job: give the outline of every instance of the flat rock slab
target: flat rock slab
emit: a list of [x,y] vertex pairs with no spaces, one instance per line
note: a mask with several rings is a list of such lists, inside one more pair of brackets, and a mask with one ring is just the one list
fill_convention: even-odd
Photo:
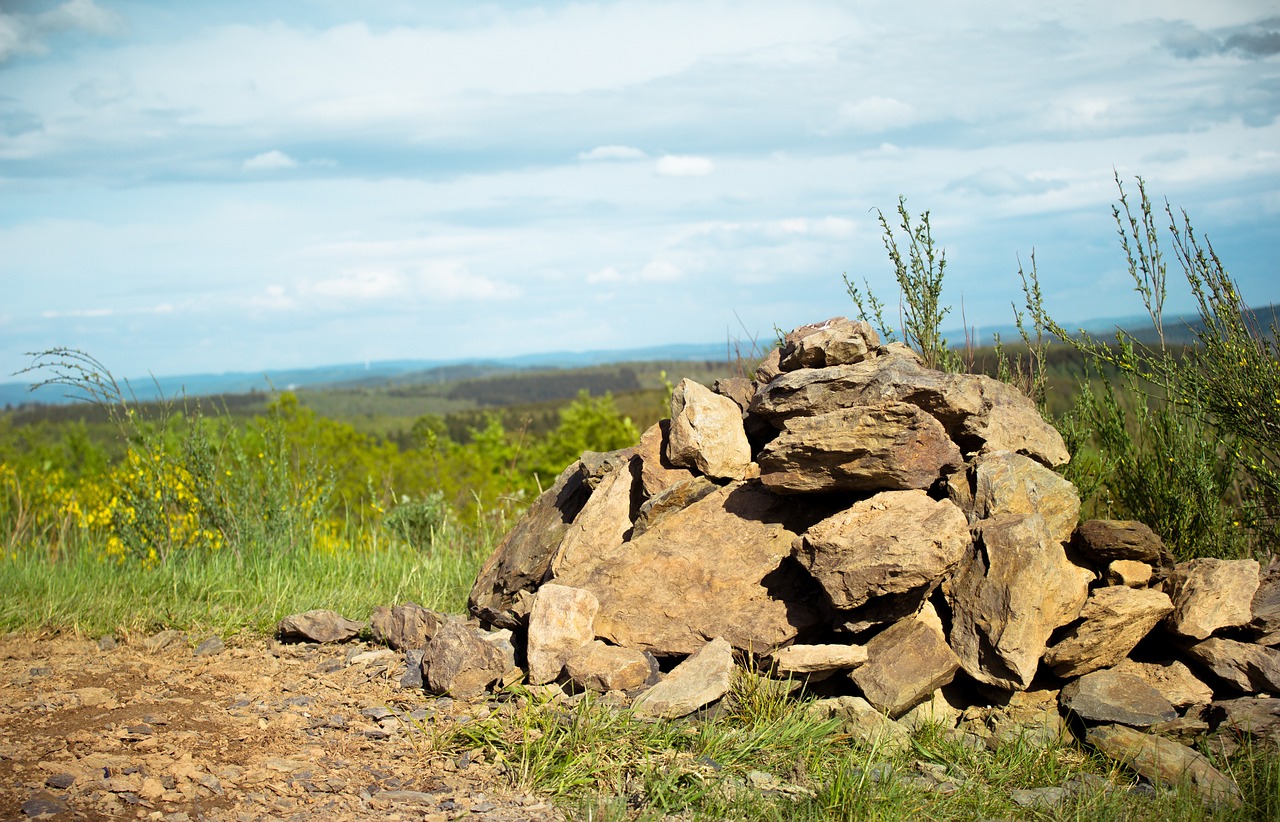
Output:
[[800,632],[819,623],[816,586],[804,570],[790,560],[791,545],[798,533],[830,512],[769,494],[756,482],[731,484],[670,515],[633,540],[562,570],[554,582],[591,591],[601,604],[595,623],[596,637],[619,646],[646,650],[658,656],[687,655],[701,649],[710,637],[724,637],[733,647],[764,656],[796,639]]
[[1172,705],[1155,688],[1136,676],[1108,669],[1087,674],[1067,684],[1061,691],[1060,698],[1062,706],[1088,721],[1120,724],[1135,727],[1146,727],[1175,719],[1177,714]]
[[1160,537],[1142,522],[1130,520],[1092,519],[1079,524],[1073,539],[1073,547],[1086,557],[1100,565],[1116,560],[1128,560],[1139,561],[1157,567],[1172,563]]
[[1226,727],[1272,743],[1280,744],[1280,699],[1268,698],[1244,697],[1236,699],[1213,701],[1213,707],[1223,712],[1225,717],[1218,728]]
[[1144,680],[1158,691],[1176,708],[1182,708],[1193,705],[1208,705],[1213,699],[1213,690],[1193,673],[1185,663],[1177,660],[1167,660],[1159,662],[1145,662],[1126,659],[1113,666],[1115,671],[1134,675]]
[[1088,729],[1085,740],[1108,757],[1156,783],[1170,786],[1185,782],[1193,786],[1207,804],[1238,807],[1243,800],[1236,784],[1211,765],[1207,758],[1186,746],[1168,739],[1144,733],[1119,725],[1103,725]]
[[364,627],[365,623],[347,619],[332,610],[318,609],[287,616],[282,619],[277,628],[277,635],[282,639],[288,641],[303,641],[323,643],[343,642],[355,638]]
[[865,646],[857,645],[823,644],[821,645],[793,645],[775,652],[771,658],[772,670],[779,675],[801,675],[854,669],[868,660],[868,652]]
[[762,482],[777,493],[929,489],[943,474],[956,472],[962,464],[961,453],[937,419],[910,403],[891,402],[878,405],[844,408],[814,416],[798,417],[782,421],[782,432],[765,446],[758,459]]
[[1218,677],[1244,693],[1262,693],[1280,694],[1280,651],[1265,646],[1214,637],[1192,645],[1187,652],[1195,660],[1203,665]]
[[705,645],[670,672],[666,678],[640,695],[633,704],[634,713],[641,718],[670,719],[685,716],[723,697],[730,687],[735,668],[732,646],[722,638],[716,638]]

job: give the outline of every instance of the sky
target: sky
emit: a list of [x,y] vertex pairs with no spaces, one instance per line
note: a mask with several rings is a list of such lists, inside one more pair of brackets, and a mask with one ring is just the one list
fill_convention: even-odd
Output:
[[[232,0],[212,4],[108,0],[0,0],[0,382],[30,363],[30,353],[64,345],[90,353],[120,377],[253,371],[397,359],[449,360],[685,343],[771,341],[778,330],[854,312],[841,275],[870,286],[896,316],[898,296],[876,211],[892,218],[900,195],[914,215],[929,210],[934,238],[946,251],[947,325],[1008,326],[1022,297],[1018,270],[1034,253],[1047,309],[1064,324],[1142,313],[1111,219],[1118,175],[1132,195],[1139,175],[1158,204],[1186,210],[1255,306],[1280,301],[1280,7],[1272,0],[909,3],[721,0],[455,3]],[[1166,308],[1176,313],[1193,306],[1175,263]]]

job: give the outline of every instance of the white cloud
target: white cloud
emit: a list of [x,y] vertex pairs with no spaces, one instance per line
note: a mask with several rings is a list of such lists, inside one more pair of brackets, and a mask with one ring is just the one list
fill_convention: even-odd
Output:
[[495,281],[486,277],[472,273],[464,263],[455,261],[429,263],[420,269],[417,280],[422,295],[429,300],[438,299],[444,301],[503,300],[520,296],[520,289],[510,284]]
[[586,277],[587,284],[616,283],[622,282],[624,278],[617,268],[610,266],[589,273]]
[[243,168],[250,171],[277,170],[297,168],[298,162],[280,150],[271,150],[254,156],[244,161]]
[[662,176],[680,177],[707,176],[714,170],[714,164],[710,159],[698,156],[665,155],[659,160],[655,167],[657,173]]
[[644,151],[638,148],[622,145],[604,145],[595,147],[589,151],[579,153],[576,158],[582,161],[633,160],[642,160],[649,157]]
[[110,308],[96,308],[92,309],[75,309],[58,311],[56,310],[41,311],[41,317],[45,319],[84,318],[90,318],[109,317],[115,315],[115,310]]
[[77,30],[100,36],[110,36],[123,34],[127,28],[124,18],[116,12],[100,7],[91,0],[70,0],[60,6],[36,15],[0,12],[0,64],[16,55],[48,53],[48,47],[44,40],[47,35],[65,30]]
[[916,122],[916,109],[911,105],[891,97],[871,96],[854,102],[842,104],[837,112],[836,129],[865,133],[872,133],[909,126]]
[[342,276],[308,284],[305,291],[325,297],[344,299],[372,300],[394,297],[403,293],[406,285],[404,278],[398,271],[386,269],[364,269],[344,273]]
[[640,278],[647,282],[673,282],[679,280],[682,274],[681,269],[674,264],[666,260],[658,259],[646,264],[640,272]]

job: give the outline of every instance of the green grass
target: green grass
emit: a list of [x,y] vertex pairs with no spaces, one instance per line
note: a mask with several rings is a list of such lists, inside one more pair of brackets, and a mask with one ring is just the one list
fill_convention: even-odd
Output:
[[373,607],[413,601],[429,608],[454,613],[464,612],[467,592],[492,544],[492,537],[456,533],[421,550],[391,540],[376,549],[321,551],[305,548],[252,548],[238,555],[228,550],[195,553],[147,568],[132,561],[122,564],[102,559],[101,551],[72,548],[53,560],[43,550],[19,549],[0,559],[0,630],[39,630],[70,631],[93,636],[113,632],[147,632],[163,627],[210,631],[226,637],[243,631],[270,634],[281,616],[316,608],[332,609],[351,619],[367,619]]

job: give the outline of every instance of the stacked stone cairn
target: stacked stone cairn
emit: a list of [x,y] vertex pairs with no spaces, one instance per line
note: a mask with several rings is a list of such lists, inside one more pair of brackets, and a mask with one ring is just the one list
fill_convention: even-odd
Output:
[[1280,737],[1280,626],[1280,566],[1262,571],[1258,561],[1203,559],[1174,564],[1158,536],[1137,521],[1080,520],[1076,488],[1054,470],[1070,458],[1059,434],[1018,389],[985,376],[939,373],[902,344],[883,345],[869,325],[838,318],[797,329],[747,378],[719,380],[713,390],[685,379],[672,392],[671,418],[646,431],[637,446],[609,454],[585,453],[538,498],[484,566],[470,595],[471,623],[402,607],[375,614],[374,632],[426,650],[418,657],[427,689],[467,696],[523,679],[530,686],[611,693],[643,717],[672,718],[711,708],[727,693],[737,664],[761,671],[816,699],[808,708],[844,722],[844,731],[895,746],[921,721],[939,722],[970,744],[992,744],[1022,735],[1046,741],[1068,732],[1156,781],[1190,780],[1212,801],[1238,802],[1237,788],[1184,742],[1225,722],[1234,730]]

